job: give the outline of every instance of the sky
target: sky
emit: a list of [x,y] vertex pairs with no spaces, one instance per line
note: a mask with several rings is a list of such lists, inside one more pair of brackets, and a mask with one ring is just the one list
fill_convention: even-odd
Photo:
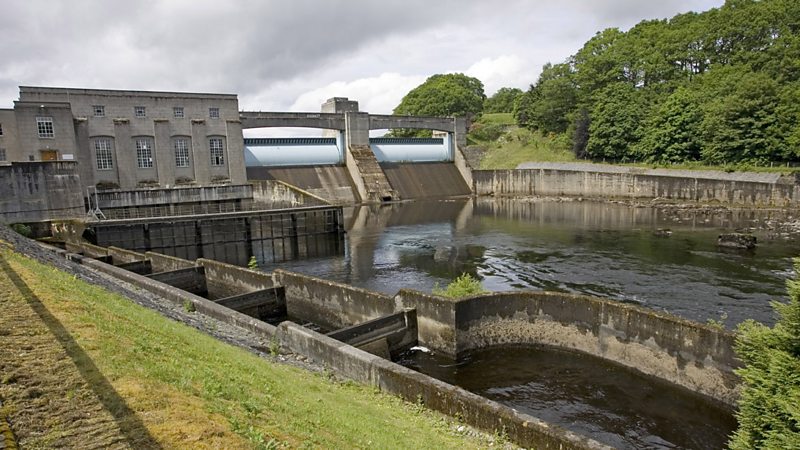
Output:
[[237,93],[241,110],[282,111],[318,111],[322,102],[335,96],[359,100],[361,111],[389,114],[405,94],[433,74],[459,72],[481,79],[489,96],[502,86],[525,88],[536,80],[545,62],[562,63],[597,32],[610,26],[625,30],[644,19],[667,18],[681,12],[702,11],[721,6],[724,0],[509,0],[497,1],[459,0],[132,0],[3,0],[3,12],[0,16],[0,108],[9,108],[18,97],[20,85],[192,92]]

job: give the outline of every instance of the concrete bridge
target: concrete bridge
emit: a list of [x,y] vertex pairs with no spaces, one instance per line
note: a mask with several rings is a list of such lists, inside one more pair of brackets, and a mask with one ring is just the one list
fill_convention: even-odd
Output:
[[[327,193],[346,191],[345,187],[351,187],[352,196],[336,194],[332,200],[340,202],[357,201],[371,202],[396,200],[406,198],[471,194],[472,173],[461,150],[466,146],[467,123],[465,118],[376,115],[358,111],[358,103],[344,98],[334,98],[323,104],[321,112],[260,112],[244,111],[240,113],[241,129],[280,127],[324,129],[323,138],[311,138],[245,139],[245,158],[249,180],[277,179],[307,190],[319,189],[321,196],[331,198]],[[437,137],[429,139],[370,139],[370,130],[405,129],[430,130],[438,132]],[[436,186],[430,182],[437,179],[446,181]],[[306,170],[294,169],[286,166],[305,166]]]

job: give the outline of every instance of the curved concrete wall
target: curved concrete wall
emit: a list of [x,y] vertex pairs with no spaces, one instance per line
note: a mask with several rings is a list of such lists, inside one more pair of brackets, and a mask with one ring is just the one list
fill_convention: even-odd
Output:
[[736,402],[738,379],[733,371],[738,365],[733,349],[734,335],[717,329],[669,315],[617,302],[591,297],[551,292],[520,291],[490,294],[461,300],[456,303],[456,354],[476,349],[504,345],[548,345],[579,351],[617,363],[710,397],[732,406]]

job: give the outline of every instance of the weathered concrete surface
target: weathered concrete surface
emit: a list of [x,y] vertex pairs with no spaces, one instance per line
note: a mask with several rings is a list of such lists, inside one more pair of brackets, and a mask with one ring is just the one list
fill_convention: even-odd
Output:
[[309,206],[321,206],[332,204],[323,198],[285,182],[278,180],[252,180],[251,184],[253,188],[253,197],[254,207],[258,209],[279,209]]
[[197,295],[205,297],[208,293],[203,267],[191,267],[193,268],[179,269],[174,271],[158,273],[147,275],[148,278],[171,286],[178,289]]
[[723,204],[741,206],[795,208],[800,207],[800,186],[793,177],[774,177],[774,182],[754,181],[750,178],[728,178],[710,174],[705,175],[700,171],[693,171],[691,177],[678,177],[665,173],[649,174],[628,171],[622,172],[612,169],[607,171],[591,170],[539,169],[477,171],[473,172],[475,195],[516,196],[553,196],[645,200],[657,199],[708,204]]
[[392,298],[384,294],[286,271],[278,269],[273,272],[276,285],[284,286],[288,316],[309,321],[328,329],[335,330],[381,317],[389,315],[395,312],[395,304]]
[[[307,166],[303,167],[247,167],[247,177],[252,183],[256,183],[260,180],[272,180],[284,182],[325,200],[330,203],[336,205],[357,203],[358,195],[354,188],[349,174],[344,166]],[[262,194],[256,194],[259,188],[255,186],[254,197]]]
[[412,402],[422,402],[428,407],[452,416],[459,417],[467,423],[490,432],[505,432],[512,441],[525,447],[541,449],[601,449],[609,448],[591,439],[560,428],[477,395],[401,366],[290,322],[284,322],[278,326],[277,334],[282,345],[330,368],[340,375],[362,383],[375,386],[386,392],[394,394]]
[[732,371],[739,365],[733,350],[734,335],[727,332],[672,316],[629,305],[597,298],[559,293],[525,291],[481,295],[456,302],[457,333],[456,340],[457,355],[474,349],[513,344],[542,344],[580,351],[617,363],[681,386],[733,406],[738,396],[738,379]]
[[98,191],[96,196],[92,195],[93,200],[96,199],[101,209],[175,204],[207,202],[216,202],[236,200],[245,201],[253,197],[252,186],[248,184],[235,185],[210,186],[196,187],[181,187],[177,186],[170,188],[120,190],[114,190]]
[[415,309],[417,313],[418,339],[420,344],[449,356],[456,357],[458,350],[456,344],[456,315],[455,300],[428,294],[408,289],[401,289],[394,297],[396,309]]
[[207,259],[198,259],[196,263],[204,268],[205,277],[208,290],[209,299],[219,299],[256,291],[274,288],[276,285],[271,275],[257,270],[252,270],[242,267]]
[[196,265],[194,261],[190,261],[185,259],[153,252],[146,252],[145,255],[146,259],[150,261],[154,273],[160,272],[164,272],[193,267]]
[[389,359],[402,353],[417,344],[416,310],[405,310],[397,313],[334,331],[326,335],[368,352]]
[[455,164],[447,162],[436,162],[432,163],[382,163],[381,167],[385,173],[393,189],[397,191],[402,199],[449,197],[470,195],[471,191]]
[[0,219],[3,223],[34,222],[61,219],[82,218],[86,213],[82,194],[83,189],[78,172],[77,163],[61,161],[41,161],[39,162],[13,162],[9,165],[0,165]]
[[216,300],[217,303],[233,310],[264,321],[273,320],[279,317],[285,317],[286,311],[283,290],[282,288],[272,288],[245,293]]

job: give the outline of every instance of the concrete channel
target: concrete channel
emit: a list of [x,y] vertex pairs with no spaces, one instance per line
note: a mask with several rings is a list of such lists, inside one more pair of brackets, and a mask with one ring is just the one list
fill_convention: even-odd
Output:
[[[490,432],[505,432],[516,444],[536,448],[608,448],[603,444],[397,364],[390,359],[415,344],[454,358],[480,348],[525,344],[546,345],[592,355],[689,390],[732,411],[738,394],[732,333],[638,307],[590,297],[548,292],[524,291],[486,294],[455,300],[406,289],[392,296],[283,270],[266,273],[202,258],[192,261],[150,252],[143,253],[82,243],[66,245],[66,250],[53,249],[66,257],[136,285],[179,305],[191,304],[196,311],[253,331],[258,336],[279,342],[283,348],[308,357],[343,376],[427,406]],[[330,332],[326,334],[285,319],[289,316],[300,322],[311,322]]]

